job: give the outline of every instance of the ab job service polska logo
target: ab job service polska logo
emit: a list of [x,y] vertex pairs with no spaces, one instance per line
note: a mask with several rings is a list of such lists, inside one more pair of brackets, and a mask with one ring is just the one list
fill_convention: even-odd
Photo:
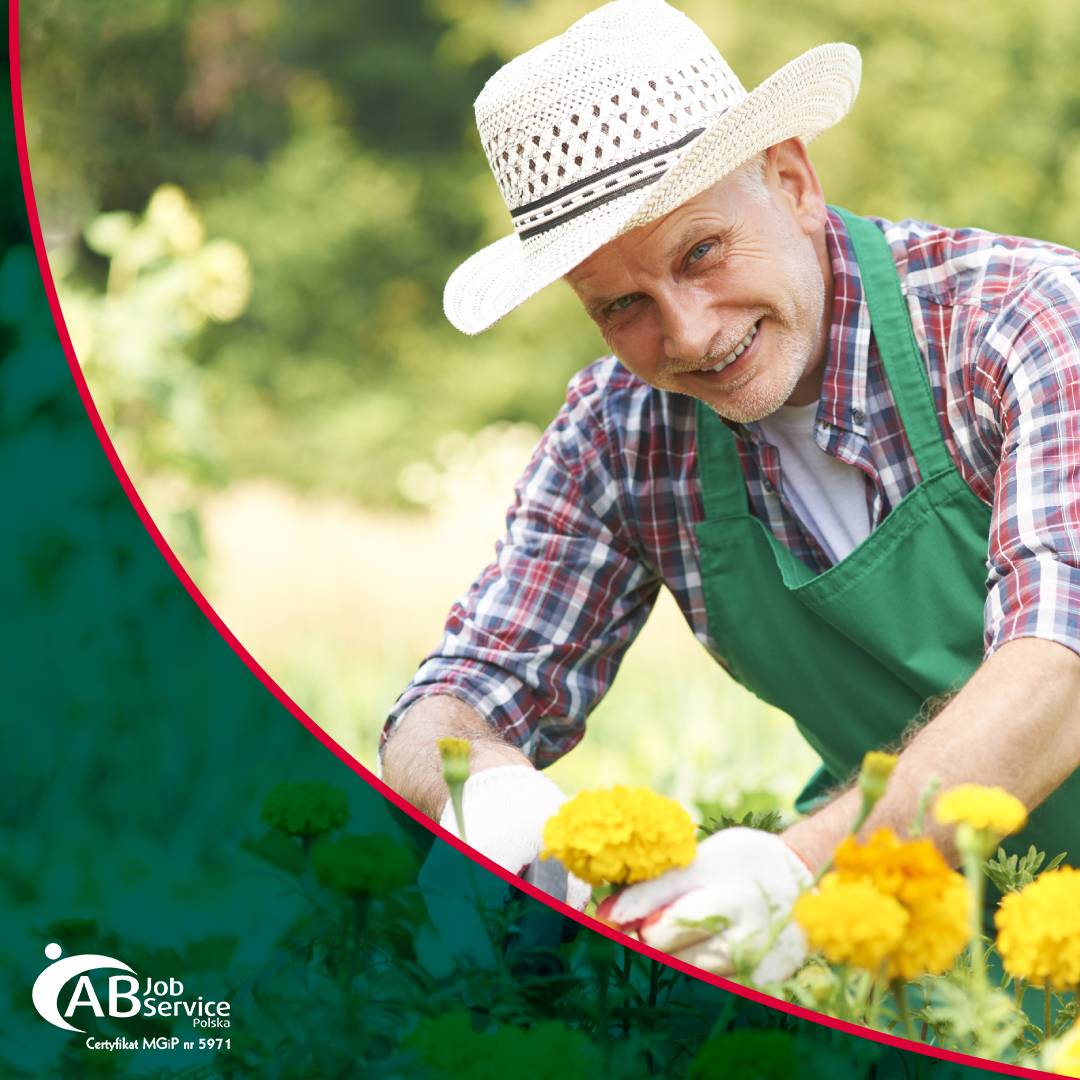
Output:
[[[62,958],[62,947],[54,942],[45,946],[45,955],[51,962],[39,975],[33,984],[32,998],[35,1009],[44,1020],[62,1030],[86,1034],[85,1024],[91,1017],[123,1020],[138,1016],[189,1019],[194,1030],[230,1028],[230,1003],[225,1000],[209,1000],[200,995],[194,998],[187,996],[183,982],[175,977],[141,979],[132,968],[121,960],[102,954],[79,954]],[[174,1049],[182,1045],[187,1049],[210,1049],[228,1049],[230,1040],[222,1038],[181,1039],[177,1036],[145,1037],[142,1041],[127,1038],[101,1039],[89,1035],[85,1044],[92,1049]],[[104,994],[94,987],[90,974],[103,971],[120,972],[108,975]]]

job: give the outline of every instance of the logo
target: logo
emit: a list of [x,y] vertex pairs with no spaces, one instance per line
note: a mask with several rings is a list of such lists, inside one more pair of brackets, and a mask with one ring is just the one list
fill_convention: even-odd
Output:
[[[62,1030],[84,1033],[86,1029],[69,1021],[85,1022],[88,1017],[122,1019],[138,1016],[189,1018],[193,1028],[230,1028],[230,1005],[228,1001],[208,1000],[200,995],[193,1000],[185,996],[184,982],[175,977],[141,980],[133,968],[116,958],[100,954],[81,954],[62,958],[62,947],[54,942],[45,947],[44,954],[52,962],[37,976],[32,989],[33,1006],[45,1021]],[[91,980],[90,973],[98,971],[121,972],[107,976],[107,993],[101,995]]]

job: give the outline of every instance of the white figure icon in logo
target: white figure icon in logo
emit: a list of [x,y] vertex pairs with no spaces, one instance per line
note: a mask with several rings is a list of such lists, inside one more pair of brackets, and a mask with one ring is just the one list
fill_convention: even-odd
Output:
[[78,1028],[67,1022],[59,1011],[58,1000],[62,987],[74,977],[81,976],[69,1000],[65,1015],[70,1016],[77,1006],[84,1005],[91,1007],[97,1017],[104,1015],[97,997],[86,973],[96,969],[118,969],[134,974],[134,970],[123,962],[106,955],[96,954],[81,954],[61,959],[62,947],[55,942],[47,945],[44,950],[46,957],[54,962],[44,969],[36,979],[32,989],[33,1004],[40,1015],[52,1025],[68,1031],[85,1032],[83,1028]]

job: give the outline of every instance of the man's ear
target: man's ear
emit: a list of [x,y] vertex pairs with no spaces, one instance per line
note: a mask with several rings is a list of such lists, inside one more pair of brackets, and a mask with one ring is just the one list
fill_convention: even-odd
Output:
[[783,204],[789,209],[803,230],[809,235],[824,229],[827,218],[827,209],[820,181],[809,159],[805,145],[800,138],[795,137],[769,147],[766,152],[766,181],[773,190],[779,193]]

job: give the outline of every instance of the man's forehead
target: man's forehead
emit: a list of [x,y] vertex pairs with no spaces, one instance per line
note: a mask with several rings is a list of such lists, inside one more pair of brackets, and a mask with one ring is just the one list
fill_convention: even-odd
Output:
[[721,238],[733,229],[735,215],[722,205],[714,188],[702,193],[655,221],[646,223],[608,242],[576,266],[564,277],[580,293],[595,285],[615,271],[642,262],[648,265],[659,265],[677,258],[700,237],[703,229]]

